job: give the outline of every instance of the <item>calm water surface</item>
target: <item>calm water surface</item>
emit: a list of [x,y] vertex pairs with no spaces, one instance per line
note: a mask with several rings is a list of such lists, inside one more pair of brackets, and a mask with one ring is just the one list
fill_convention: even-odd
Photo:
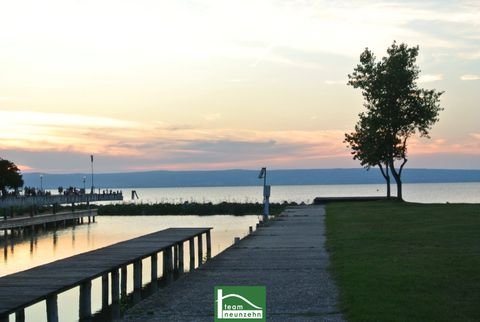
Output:
[[[215,216],[137,216],[130,217],[122,216],[97,216],[95,223],[79,225],[51,231],[41,232],[35,235],[27,234],[8,241],[2,240],[0,244],[3,249],[3,257],[0,263],[0,276],[3,276],[74,255],[160,230],[172,227],[213,227],[212,234],[212,255],[214,256],[232,244],[235,237],[244,237],[248,232],[249,226],[255,227],[259,217],[255,216],[229,216],[219,215]],[[60,321],[78,321],[78,287],[59,295],[58,300]],[[45,303],[41,302],[26,309],[26,321],[46,321]],[[101,286],[100,279],[95,279],[92,286],[92,312],[101,310]],[[150,261],[146,259],[143,263],[144,279],[143,284],[147,284],[150,271]],[[129,266],[128,291],[133,291],[133,270]],[[188,243],[186,243],[185,254],[188,254]],[[188,255],[184,266],[188,268]],[[14,320],[13,315],[10,316],[12,322]]]
[[[209,187],[187,188],[129,188],[123,189],[125,201],[130,202],[131,191],[136,190],[140,198],[137,202],[143,202],[152,203],[159,202],[182,203],[186,201],[191,202],[207,202],[218,203],[223,201],[234,202],[261,202],[263,189],[260,185],[250,187]],[[309,185],[287,186],[271,186],[271,202],[300,202],[311,203],[315,197],[336,196],[386,196],[386,189],[384,184],[361,184],[357,185]],[[433,184],[403,184],[404,199],[411,202],[430,203],[460,202],[465,203],[480,203],[480,183],[437,183]],[[396,193],[396,186],[392,184],[392,194]]]

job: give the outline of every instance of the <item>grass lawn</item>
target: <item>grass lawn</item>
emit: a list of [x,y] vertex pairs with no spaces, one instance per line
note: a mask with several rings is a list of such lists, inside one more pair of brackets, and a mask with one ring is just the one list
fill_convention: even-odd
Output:
[[340,290],[342,307],[348,321],[423,321],[480,321],[480,205],[456,204],[421,204],[381,201],[379,202],[345,203],[335,203],[327,205],[327,245],[332,261],[332,270]]

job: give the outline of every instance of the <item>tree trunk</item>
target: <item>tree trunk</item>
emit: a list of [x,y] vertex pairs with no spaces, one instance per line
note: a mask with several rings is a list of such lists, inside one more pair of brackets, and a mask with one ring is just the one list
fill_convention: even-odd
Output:
[[391,171],[396,183],[397,187],[397,199],[403,201],[402,188],[402,182],[400,177],[396,171],[392,168],[390,169],[393,171]]
[[398,180],[396,177],[395,181],[396,179],[397,189],[397,199],[401,201],[403,201],[402,184],[402,182],[400,176],[398,176]]
[[404,160],[398,171],[396,170],[394,165],[394,161],[392,160],[389,161],[389,166],[392,174],[395,180],[397,187],[397,198],[398,200],[403,201],[402,187],[401,174],[404,165],[406,164],[407,160],[408,159],[404,159]]
[[391,192],[390,179],[388,163],[385,164],[385,170],[383,167],[381,163],[378,164],[378,165],[383,177],[386,181],[387,189],[387,198],[390,199],[391,197]]
[[386,179],[387,191],[387,198],[390,199],[391,197],[391,190],[390,177],[388,174],[385,179]]

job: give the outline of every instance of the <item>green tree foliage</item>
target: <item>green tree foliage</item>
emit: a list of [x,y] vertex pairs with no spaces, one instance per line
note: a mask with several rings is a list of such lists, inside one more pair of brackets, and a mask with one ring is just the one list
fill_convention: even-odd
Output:
[[378,166],[386,182],[387,190],[387,197],[391,197],[390,175],[387,156],[384,147],[385,146],[384,137],[381,132],[381,127],[377,124],[364,113],[360,113],[358,122],[355,126],[355,131],[350,133],[345,133],[345,141],[352,150],[353,159],[361,161],[359,163],[368,170],[372,167]]
[[439,119],[441,92],[419,88],[417,82],[420,71],[416,63],[419,47],[409,47],[405,44],[398,45],[395,41],[387,51],[387,56],[377,61],[373,53],[367,48],[360,56],[360,63],[355,68],[353,73],[348,75],[349,80],[348,85],[362,90],[366,112],[360,113],[354,132],[345,134],[345,141],[352,150],[353,158],[359,160],[364,167],[379,166],[388,184],[390,172],[397,185],[397,197],[402,199],[402,183],[401,179],[402,171],[407,161],[407,142],[409,138],[418,133],[422,137],[429,137],[429,132],[432,127]]
[[24,182],[19,168],[11,161],[0,158],[0,189],[2,193],[2,196],[6,196],[8,188],[17,190],[19,188],[23,186]]

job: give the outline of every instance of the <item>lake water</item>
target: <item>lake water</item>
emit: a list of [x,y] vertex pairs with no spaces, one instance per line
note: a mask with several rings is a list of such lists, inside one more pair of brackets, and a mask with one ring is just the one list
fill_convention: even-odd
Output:
[[[137,216],[132,217],[114,216],[99,216],[95,223],[63,228],[56,231],[47,231],[32,235],[20,236],[6,242],[1,239],[0,244],[3,249],[3,258],[0,262],[0,276],[6,275],[77,254],[109,245],[152,232],[172,227],[213,227],[212,236],[212,254],[215,255],[233,243],[233,238],[247,235],[249,226],[254,226],[259,221],[259,216],[246,216],[238,217],[217,215],[219,216]],[[162,202],[180,203],[187,202],[207,202],[218,203],[223,201],[236,202],[262,202],[262,186],[251,187],[166,188],[134,188],[122,189],[126,202],[130,202],[131,191],[135,190],[141,199],[134,201],[147,203]],[[370,185],[325,185],[303,186],[273,186],[271,193],[271,202],[300,202],[311,203],[316,196],[360,196],[385,195],[385,186],[378,184]],[[480,203],[480,183],[449,183],[445,184],[404,184],[404,197],[407,201],[426,203],[443,203],[447,202]],[[78,321],[78,288],[60,294],[58,298],[60,321]],[[42,321],[46,319],[44,302],[26,309],[26,321]],[[92,311],[100,310],[101,305],[100,279],[93,281],[92,292]],[[149,261],[144,261],[144,275],[149,276]],[[131,276],[128,287],[130,292],[133,288]],[[129,274],[133,272],[130,267]],[[11,315],[11,321],[15,320]]]
[[[140,198],[137,202],[153,203],[160,202],[178,203],[189,202],[207,202],[218,203],[223,201],[234,202],[262,202],[263,187],[259,186],[252,187],[212,187],[178,188],[134,188],[122,189],[124,194],[125,202],[130,202],[131,191],[135,190]],[[309,185],[287,186],[272,186],[270,202],[280,202],[284,201],[302,203],[300,202],[311,203],[315,197],[338,196],[386,196],[386,187],[382,184],[361,184],[357,185]],[[432,184],[404,184],[403,189],[404,199],[411,202],[430,203],[480,203],[480,183],[436,183]],[[396,186],[392,184],[392,194],[396,194]]]
[[[255,226],[259,219],[259,216],[220,216],[135,216],[131,217],[121,216],[97,216],[95,223],[79,225],[51,231],[40,232],[34,235],[28,234],[6,241],[2,238],[0,244],[3,250],[3,257],[0,263],[0,276],[6,275],[77,254],[109,245],[156,231],[172,227],[214,227],[211,234],[212,240],[212,256],[214,256],[232,244],[235,237],[243,237],[248,234],[249,226]],[[79,291],[78,287],[60,294],[58,298],[59,316],[60,321],[78,321],[78,301]],[[44,301],[25,309],[26,321],[46,321],[46,311]],[[101,310],[101,286],[100,279],[95,279],[92,285],[92,312]],[[149,283],[150,265],[150,260],[143,260],[144,284]],[[133,291],[133,270],[130,264],[128,268],[128,292]],[[185,267],[188,268],[188,242],[185,251]],[[9,319],[14,320],[12,314]]]

